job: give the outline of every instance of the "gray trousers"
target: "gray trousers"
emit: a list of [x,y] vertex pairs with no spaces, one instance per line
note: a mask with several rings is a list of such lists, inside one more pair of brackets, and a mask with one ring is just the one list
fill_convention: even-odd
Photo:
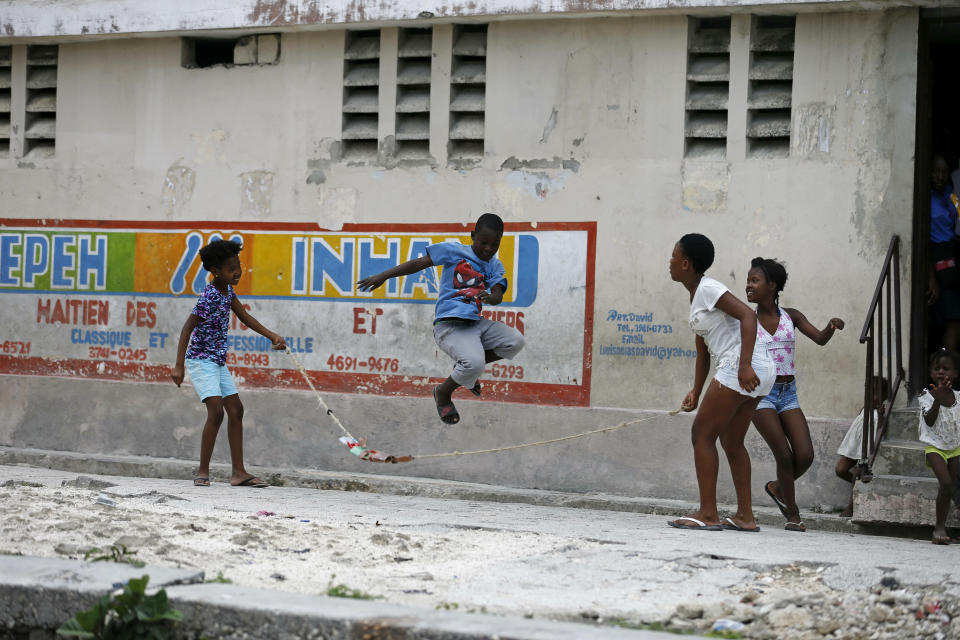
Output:
[[456,383],[467,388],[472,388],[483,373],[485,366],[485,351],[491,350],[502,358],[511,359],[524,347],[524,337],[520,332],[500,322],[493,321],[485,318],[472,322],[451,322],[441,321],[434,325],[434,336],[439,348],[456,361],[451,376]]

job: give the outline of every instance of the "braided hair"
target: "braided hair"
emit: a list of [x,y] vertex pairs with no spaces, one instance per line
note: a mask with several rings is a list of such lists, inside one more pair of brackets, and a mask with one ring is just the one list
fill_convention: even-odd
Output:
[[787,273],[785,267],[780,263],[775,260],[767,258],[757,257],[751,261],[751,269],[757,269],[761,271],[768,282],[773,282],[777,288],[774,298],[774,302],[779,312],[779,295],[784,289],[787,279]]

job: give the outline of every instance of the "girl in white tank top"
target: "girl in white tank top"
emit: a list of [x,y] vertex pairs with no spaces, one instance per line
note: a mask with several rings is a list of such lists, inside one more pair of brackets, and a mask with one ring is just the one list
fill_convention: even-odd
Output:
[[[752,309],[738,299],[720,282],[705,274],[715,259],[712,241],[700,234],[686,234],[674,247],[669,264],[671,279],[683,285],[691,303],[688,320],[694,333],[697,352],[693,386],[680,405],[684,411],[692,411],[701,405],[691,427],[696,477],[700,498],[700,508],[695,512],[668,522],[671,527],[689,530],[712,531],[725,529],[746,532],[759,532],[753,513],[750,488],[750,460],[744,441],[756,404],[771,390],[775,377],[775,368],[764,345],[757,340],[757,319]],[[719,463],[717,444],[719,438],[730,466],[737,499],[737,511],[721,519],[717,509],[716,491]],[[704,393],[704,388],[710,369],[710,356],[716,361],[716,374]]]
[[812,465],[814,453],[808,425],[798,402],[795,374],[795,354],[796,332],[798,330],[819,345],[825,345],[832,337],[835,331],[843,329],[844,321],[833,317],[822,331],[814,327],[799,310],[779,307],[779,295],[786,283],[787,273],[781,264],[771,259],[755,258],[748,273],[746,290],[747,300],[757,304],[758,340],[763,340],[776,367],[776,381],[772,390],[758,405],[753,417],[753,423],[774,454],[777,468],[777,479],[765,483],[765,491],[777,505],[787,520],[785,530],[805,532],[795,497],[795,481]]

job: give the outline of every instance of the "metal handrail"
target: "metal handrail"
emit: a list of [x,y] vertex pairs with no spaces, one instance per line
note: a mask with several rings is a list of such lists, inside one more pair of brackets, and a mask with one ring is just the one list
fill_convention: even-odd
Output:
[[[870,482],[873,476],[872,468],[889,423],[890,411],[905,376],[902,361],[900,284],[900,237],[894,234],[890,243],[859,340],[867,346],[864,388],[864,412],[861,457],[858,462],[859,476],[862,482]],[[894,357],[896,377],[886,398],[884,381],[889,382],[894,376]],[[879,406],[875,407],[874,389],[878,389]],[[874,410],[878,411],[878,421],[874,422]]]

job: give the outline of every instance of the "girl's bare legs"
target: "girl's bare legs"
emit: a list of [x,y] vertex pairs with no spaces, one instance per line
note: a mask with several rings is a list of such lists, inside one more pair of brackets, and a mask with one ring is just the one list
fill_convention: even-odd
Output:
[[787,521],[797,523],[801,521],[795,497],[795,480],[808,470],[813,460],[813,448],[808,425],[801,409],[791,409],[778,415],[775,410],[767,408],[756,411],[753,418],[753,422],[773,453],[777,469],[777,479],[770,488],[787,506]]
[[[742,405],[749,402],[751,412],[759,400],[744,396],[713,381],[708,387],[702,403],[692,426],[691,435],[700,500],[700,508],[690,516],[707,524],[720,524],[716,501],[716,488],[719,465],[719,458],[716,446],[717,441],[728,428]],[[748,484],[746,499],[749,505],[749,456],[746,457]],[[735,450],[736,433],[730,435],[729,444]],[[738,466],[743,461],[738,452],[735,456]],[[742,445],[743,435],[740,435],[740,444]],[[741,493],[738,489],[738,502]],[[684,520],[677,524],[686,524]],[[735,478],[735,483],[741,481]]]
[[737,512],[732,518],[737,525],[749,529],[756,528],[756,523],[752,509],[751,474],[751,464],[748,452],[744,444],[744,439],[749,428],[750,422],[760,398],[752,398],[741,396],[744,400],[730,421],[728,428],[720,436],[720,441],[727,457],[737,498],[738,506]]
[[209,466],[217,436],[224,417],[224,410],[221,396],[212,396],[204,400],[207,410],[207,418],[201,436],[201,445],[199,466],[197,478],[210,478]]
[[[838,477],[852,485],[855,481],[855,475],[852,470],[857,464],[858,460],[841,456],[838,461],[835,468],[835,472]],[[852,517],[853,507],[853,494],[851,489],[851,494],[848,507],[840,514],[840,517]]]
[[936,522],[933,533],[932,540],[933,544],[950,544],[950,538],[946,531],[946,521],[954,489],[954,479],[957,473],[960,459],[956,458],[946,461],[937,453],[928,453],[925,458],[933,470],[939,484],[936,502]]
[[246,471],[244,464],[243,449],[243,426],[242,421],[244,413],[244,409],[237,393],[223,399],[223,405],[228,419],[228,441],[230,449],[232,471],[231,484],[238,484],[255,476]]

